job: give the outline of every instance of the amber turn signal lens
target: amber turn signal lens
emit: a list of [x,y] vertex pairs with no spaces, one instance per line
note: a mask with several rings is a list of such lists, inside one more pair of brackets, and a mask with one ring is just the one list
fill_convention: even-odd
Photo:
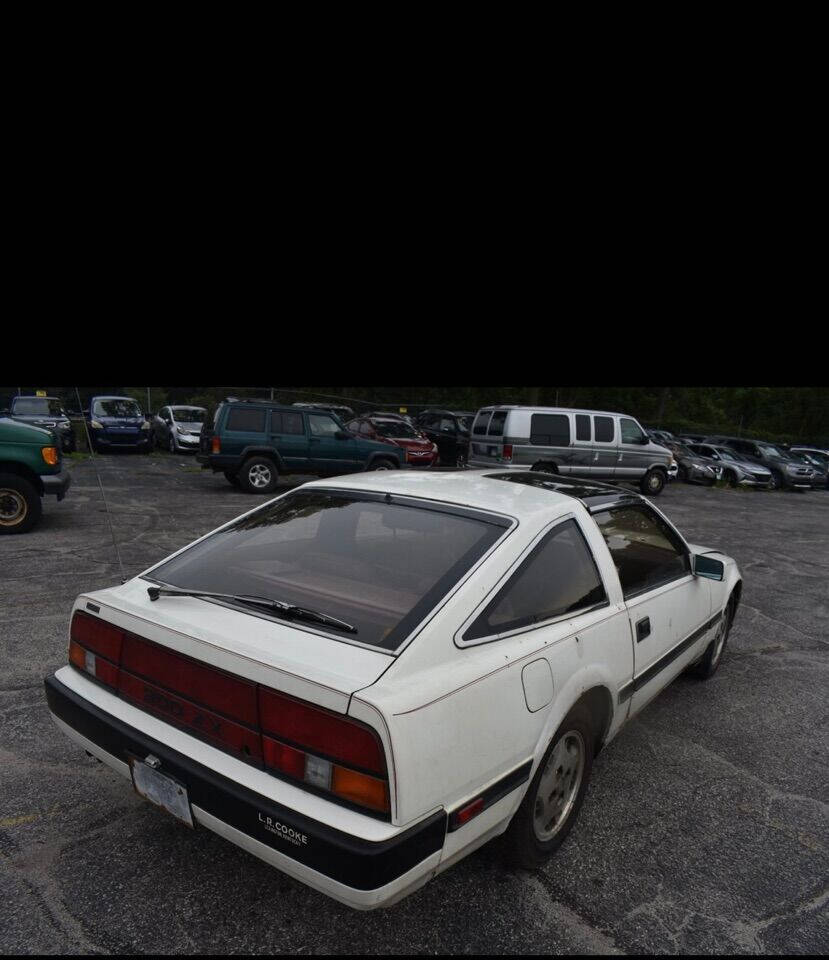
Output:
[[333,793],[349,801],[386,813],[389,809],[389,800],[387,782],[352,770],[334,765],[331,787]]
[[71,640],[69,648],[69,658],[70,662],[82,670],[86,670],[85,655],[85,650],[79,645]]
[[50,465],[53,466],[57,465],[58,459],[58,455],[57,448],[53,446],[42,447],[42,455],[45,462]]

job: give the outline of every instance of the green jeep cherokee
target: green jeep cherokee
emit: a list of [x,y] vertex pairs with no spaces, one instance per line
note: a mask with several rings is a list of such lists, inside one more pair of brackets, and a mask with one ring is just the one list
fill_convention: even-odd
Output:
[[212,424],[206,418],[202,427],[199,451],[196,458],[204,468],[223,473],[229,482],[250,492],[269,493],[275,489],[280,474],[298,473],[330,476],[366,470],[386,470],[407,467],[405,450],[395,445],[360,438],[347,431],[337,417],[328,411],[281,405],[269,401],[228,399],[218,405]]
[[42,512],[41,496],[56,494],[58,501],[62,500],[70,486],[70,477],[61,470],[62,464],[61,450],[50,431],[4,417],[0,419],[0,534],[22,533],[31,529],[39,520]]

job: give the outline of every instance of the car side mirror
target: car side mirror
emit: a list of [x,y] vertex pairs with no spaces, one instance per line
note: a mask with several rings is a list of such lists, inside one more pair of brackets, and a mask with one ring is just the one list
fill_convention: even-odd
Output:
[[724,563],[714,558],[707,555],[698,554],[693,556],[693,571],[695,576],[699,576],[718,581],[722,581],[724,576]]
[[334,435],[336,439],[341,440],[345,440],[352,439],[353,435],[348,432],[344,431],[337,431]]
[[647,445],[651,442],[649,437],[647,435],[643,435],[642,437],[641,435],[639,442],[643,445]]

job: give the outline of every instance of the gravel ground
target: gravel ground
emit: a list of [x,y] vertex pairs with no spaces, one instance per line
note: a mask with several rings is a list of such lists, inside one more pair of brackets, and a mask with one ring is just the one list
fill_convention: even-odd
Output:
[[[646,708],[598,758],[580,819],[559,854],[539,873],[512,872],[503,866],[496,845],[489,844],[393,908],[366,914],[351,911],[274,870],[206,830],[191,832],[137,797],[123,779],[86,755],[56,729],[47,712],[41,680],[66,662],[68,612],[77,593],[117,584],[119,573],[92,463],[87,460],[70,464],[74,484],[62,504],[47,498],[41,525],[29,535],[0,538],[0,947],[0,953],[309,952],[364,953],[828,953],[829,947],[827,706],[829,635],[829,492],[789,493],[719,490],[672,484],[657,501],[691,541],[721,548],[736,558],[745,577],[743,600],[721,669],[708,684],[682,677]],[[257,502],[183,456],[100,456],[99,463],[128,577]]]

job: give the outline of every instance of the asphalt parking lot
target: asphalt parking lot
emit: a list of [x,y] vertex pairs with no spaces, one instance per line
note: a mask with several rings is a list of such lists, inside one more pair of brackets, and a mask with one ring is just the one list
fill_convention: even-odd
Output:
[[[496,842],[481,849],[396,906],[366,914],[350,910],[281,874],[205,829],[191,832],[135,795],[123,779],[70,742],[50,721],[41,681],[66,662],[68,615],[76,594],[117,584],[120,576],[92,462],[71,463],[72,488],[62,504],[47,498],[40,527],[28,534],[0,540],[0,953],[239,953],[629,953],[827,953],[829,946],[827,691],[829,687],[829,492],[794,493],[720,490],[672,483],[657,501],[691,541],[720,548],[736,558],[744,576],[743,598],[722,667],[707,684],[682,676],[638,716],[598,758],[580,819],[559,854],[537,875],[505,869]],[[184,456],[105,456],[98,459],[127,577],[135,573],[258,502]]]

